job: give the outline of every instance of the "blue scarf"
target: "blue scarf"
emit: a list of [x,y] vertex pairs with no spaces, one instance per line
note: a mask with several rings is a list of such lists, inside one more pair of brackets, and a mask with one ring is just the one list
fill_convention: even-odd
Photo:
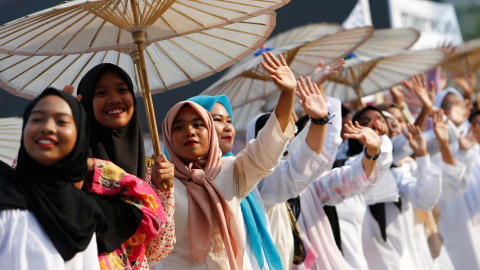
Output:
[[[254,254],[260,267],[263,268],[265,264],[263,253],[264,253],[269,269],[284,270],[280,256],[267,229],[264,213],[259,203],[252,192],[244,198],[240,204],[246,226],[247,237],[252,246]],[[221,95],[217,96],[196,96],[187,100],[195,102],[203,107],[210,112],[215,104],[217,102],[223,105],[233,121],[232,110],[231,105],[228,99],[225,95]],[[234,155],[230,152],[223,156],[232,156]]]

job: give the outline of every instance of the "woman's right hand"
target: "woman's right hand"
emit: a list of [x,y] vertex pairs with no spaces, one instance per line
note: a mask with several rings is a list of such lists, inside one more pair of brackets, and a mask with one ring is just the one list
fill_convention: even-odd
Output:
[[448,129],[448,124],[447,126],[448,121],[448,117],[447,116],[445,120],[443,120],[444,116],[444,110],[440,108],[437,112],[433,112],[432,118],[434,123],[434,129],[437,140],[437,141],[441,142],[448,143],[449,138]]
[[264,69],[269,73],[271,78],[280,89],[281,93],[282,92],[286,91],[295,93],[296,87],[296,82],[295,77],[281,54],[278,54],[278,59],[270,52],[266,53],[261,53],[265,61],[260,62]]
[[351,121],[344,125],[346,132],[344,136],[350,139],[355,139],[359,141],[367,150],[367,152],[370,156],[374,156],[379,154],[381,145],[381,139],[379,135],[375,131],[368,127],[364,127],[360,126],[358,122],[355,122],[355,126]]
[[427,148],[425,139],[421,132],[421,128],[410,123],[407,124],[408,130],[403,132],[404,136],[408,139],[410,147],[411,147],[416,157],[419,157],[427,155]]

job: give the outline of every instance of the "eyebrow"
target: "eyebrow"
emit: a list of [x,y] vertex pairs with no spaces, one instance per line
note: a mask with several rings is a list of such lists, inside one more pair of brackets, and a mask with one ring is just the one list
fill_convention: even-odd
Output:
[[[178,123],[185,122],[185,120],[180,119],[178,120],[174,120],[172,124],[176,124]],[[194,118],[191,120],[192,122],[197,121],[203,121],[203,118],[199,117],[195,118]]]
[[[98,84],[100,85],[96,85],[95,88],[96,89],[106,87],[106,85],[104,84]],[[115,85],[128,86],[125,82],[124,82],[120,82]]]
[[[221,117],[225,115],[221,114],[212,114],[212,117],[219,116]],[[227,114],[228,118],[229,117],[231,116]]]
[[[31,114],[44,114],[47,112],[43,110],[35,110],[30,113]],[[54,113],[55,115],[64,116],[72,117],[72,118],[74,117],[70,114],[66,113]]]

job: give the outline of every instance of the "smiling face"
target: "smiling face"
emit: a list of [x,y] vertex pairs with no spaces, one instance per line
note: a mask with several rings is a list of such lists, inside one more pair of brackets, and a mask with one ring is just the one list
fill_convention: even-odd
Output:
[[175,117],[172,125],[171,134],[172,147],[179,157],[183,159],[186,164],[193,160],[195,160],[206,155],[209,148],[209,132],[203,119],[195,109],[189,106],[184,106],[179,111]]
[[211,110],[211,114],[213,118],[215,126],[216,133],[218,137],[219,145],[223,155],[227,155],[226,154],[232,151],[235,134],[235,130],[232,124],[231,118],[224,106],[220,103],[216,103]]
[[[398,122],[400,126],[400,131],[405,131],[407,128],[407,123],[402,111],[399,108],[395,107],[391,107],[386,110],[395,117]],[[394,137],[393,135],[392,137]],[[390,125],[389,126],[390,128]]]
[[93,100],[93,109],[96,120],[103,126],[113,130],[119,129],[125,126],[130,120],[134,111],[134,106],[133,97],[125,81],[118,75],[112,72],[107,72],[102,74],[97,82],[95,89]]
[[463,100],[455,94],[449,93],[444,98],[441,104],[441,107],[452,122],[457,126],[459,126],[468,118],[470,111],[466,104],[464,100]]
[[61,97],[50,95],[39,100],[32,110],[24,129],[23,142],[25,149],[30,156],[39,163],[46,166],[52,165],[64,158],[72,151],[75,145],[77,136],[77,131],[71,108]]

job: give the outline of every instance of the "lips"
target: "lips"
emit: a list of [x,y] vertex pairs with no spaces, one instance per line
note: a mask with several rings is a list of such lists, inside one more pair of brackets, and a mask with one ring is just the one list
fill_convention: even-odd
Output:
[[46,136],[43,136],[39,138],[34,142],[39,146],[45,148],[51,148],[58,144],[58,141],[50,137]]
[[125,108],[119,107],[114,107],[116,108],[111,108],[106,111],[106,114],[110,116],[118,116],[125,112],[126,110]]
[[199,143],[195,140],[189,140],[187,141],[186,141],[184,145],[187,146],[193,146]]
[[233,140],[233,137],[231,136],[224,136],[222,137],[221,138],[221,139],[231,141]]

